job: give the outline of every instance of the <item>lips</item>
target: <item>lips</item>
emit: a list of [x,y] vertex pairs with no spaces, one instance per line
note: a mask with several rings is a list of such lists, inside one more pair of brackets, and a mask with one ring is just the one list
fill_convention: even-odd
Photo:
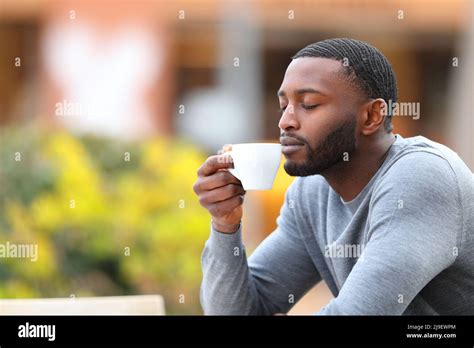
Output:
[[280,138],[280,142],[282,145],[282,153],[287,156],[301,149],[305,144],[296,140],[296,139],[288,137],[282,137]]
[[293,138],[287,137],[281,137],[280,139],[280,143],[284,146],[302,146],[305,145],[301,142],[300,142]]

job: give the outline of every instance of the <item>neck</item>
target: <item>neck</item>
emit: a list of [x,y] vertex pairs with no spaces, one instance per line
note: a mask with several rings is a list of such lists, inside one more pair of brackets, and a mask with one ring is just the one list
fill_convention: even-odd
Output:
[[395,142],[395,135],[391,133],[380,136],[360,144],[358,148],[350,157],[348,161],[342,161],[325,171],[321,174],[336,193],[340,195],[345,202],[350,201],[356,197],[363,189],[374,175],[383,163],[390,147]]

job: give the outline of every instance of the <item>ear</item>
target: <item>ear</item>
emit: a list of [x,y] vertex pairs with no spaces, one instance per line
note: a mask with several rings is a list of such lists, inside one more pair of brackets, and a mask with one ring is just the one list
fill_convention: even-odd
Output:
[[373,100],[369,101],[364,109],[364,116],[363,122],[360,129],[361,133],[367,136],[371,135],[375,133],[382,127],[384,127],[384,120],[387,113],[387,105],[383,98],[378,98]]

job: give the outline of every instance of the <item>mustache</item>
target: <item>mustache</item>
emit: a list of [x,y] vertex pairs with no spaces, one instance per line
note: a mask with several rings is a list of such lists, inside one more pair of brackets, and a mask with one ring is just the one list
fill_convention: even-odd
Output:
[[307,145],[309,145],[306,139],[299,136],[298,135],[286,132],[284,132],[280,134],[280,138],[283,137],[293,138],[294,139]]

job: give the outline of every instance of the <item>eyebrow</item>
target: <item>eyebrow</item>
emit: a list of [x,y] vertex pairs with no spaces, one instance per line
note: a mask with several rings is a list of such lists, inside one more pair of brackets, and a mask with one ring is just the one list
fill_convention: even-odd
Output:
[[[301,89],[296,90],[296,94],[300,94],[313,93],[320,94],[324,96],[326,95],[320,91],[316,90],[312,88],[303,88]],[[286,95],[284,91],[283,90],[279,90],[277,94],[277,96],[285,97]]]

